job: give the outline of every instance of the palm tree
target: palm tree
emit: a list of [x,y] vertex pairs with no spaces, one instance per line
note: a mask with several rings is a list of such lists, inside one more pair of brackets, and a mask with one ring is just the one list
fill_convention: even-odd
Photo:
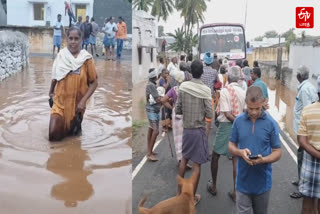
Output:
[[192,31],[190,34],[189,33],[185,39],[185,47],[184,52],[190,54],[188,53],[192,53],[192,48],[198,45],[198,43],[199,39],[198,34],[193,35]]
[[185,31],[184,33],[183,27],[181,28],[176,29],[174,34],[172,33],[167,33],[167,35],[173,37],[175,40],[175,42],[171,44],[170,43],[169,49],[179,53],[185,49],[185,35],[184,37]]
[[173,11],[174,4],[173,0],[153,0],[153,4],[152,8],[151,15],[156,16],[158,17],[158,21],[159,21],[161,17],[164,21],[166,21],[168,17]]
[[195,24],[197,24],[198,29],[199,27],[199,23],[204,21],[204,17],[203,13],[205,12],[207,8],[206,1],[211,1],[209,0],[176,0],[176,7],[180,12],[181,10],[181,17],[184,17],[184,22],[186,31],[186,35],[189,34]]
[[152,0],[133,0],[133,8],[139,10],[143,10],[147,12],[149,11],[149,9],[152,5]]

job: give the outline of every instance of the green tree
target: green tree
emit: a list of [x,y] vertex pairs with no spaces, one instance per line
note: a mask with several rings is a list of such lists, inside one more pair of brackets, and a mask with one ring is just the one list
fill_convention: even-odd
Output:
[[292,28],[290,29],[282,34],[282,35],[280,36],[285,37],[286,43],[285,45],[289,53],[290,49],[290,44],[295,41],[296,41],[297,38],[295,32],[294,34],[294,30],[296,29]]
[[152,0],[133,0],[133,8],[139,10],[143,10],[147,12],[149,11],[149,9],[152,5]]
[[254,41],[262,41],[263,40],[263,36],[259,36],[255,38],[254,37]]
[[304,42],[306,38],[306,31],[303,31],[301,34],[301,41]]
[[169,15],[173,12],[174,4],[173,0],[153,0],[152,4],[151,15],[158,17],[158,21],[159,21],[161,17],[164,21],[166,21]]
[[185,42],[184,52],[189,54],[190,52],[192,55],[192,48],[198,45],[199,39],[199,38],[198,34],[193,35],[192,31],[191,33],[186,36],[188,37],[186,37],[184,42]]
[[167,33],[167,35],[173,37],[175,40],[175,42],[169,45],[168,49],[179,53],[183,51],[184,51],[185,47],[185,33],[183,27],[181,28],[176,29],[174,34],[172,33]]
[[290,28],[290,29],[282,34],[281,33],[281,37],[283,37],[287,40],[286,41],[293,38],[296,39],[296,36],[294,32],[295,29],[294,28]]
[[264,37],[269,38],[274,38],[279,36],[277,32],[273,30],[265,32]]
[[203,13],[206,11],[207,7],[206,3],[207,1],[209,2],[211,0],[176,0],[176,7],[178,11],[181,11],[180,16],[184,18],[185,33],[186,35],[190,33],[196,23],[199,30],[199,23],[204,21],[204,17]]

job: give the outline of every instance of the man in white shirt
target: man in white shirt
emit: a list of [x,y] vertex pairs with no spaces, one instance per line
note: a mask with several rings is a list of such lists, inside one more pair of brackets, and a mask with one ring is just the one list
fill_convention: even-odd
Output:
[[173,57],[171,60],[171,61],[167,67],[167,71],[168,70],[171,77],[172,77],[170,82],[170,86],[173,87],[179,84],[175,81],[174,75],[175,77],[175,72],[179,70],[178,68],[177,57]]
[[164,63],[164,61],[162,57],[159,59],[160,64],[158,68],[158,74],[161,74],[163,69],[165,68]]
[[178,68],[177,57],[173,57],[171,60],[171,61],[168,66],[167,69],[168,70],[170,75],[173,76],[174,76],[174,73],[177,69],[178,71]]
[[[118,30],[117,25],[114,21],[114,17],[111,17],[109,22],[106,23],[104,29],[103,27],[103,31],[105,35],[103,42],[105,47],[106,56],[106,60],[115,60],[114,54],[115,40],[116,42],[115,37],[116,33]],[[110,49],[111,46],[111,51]]]
[[58,14],[57,18],[57,22],[55,24],[53,28],[53,60],[55,56],[55,47],[57,47],[58,51],[57,51],[59,54],[61,43],[62,43],[63,27],[62,23],[61,22],[61,14]]

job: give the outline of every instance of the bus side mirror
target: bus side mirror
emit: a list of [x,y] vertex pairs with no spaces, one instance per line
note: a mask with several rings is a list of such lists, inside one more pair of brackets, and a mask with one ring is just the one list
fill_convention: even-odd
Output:
[[250,48],[250,42],[247,42],[246,44],[247,48]]

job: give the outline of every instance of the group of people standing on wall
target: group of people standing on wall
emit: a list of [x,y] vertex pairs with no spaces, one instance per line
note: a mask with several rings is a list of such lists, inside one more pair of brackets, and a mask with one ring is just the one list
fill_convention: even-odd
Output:
[[[105,55],[105,60],[111,60],[115,61],[116,59],[120,60],[122,53],[124,42],[127,38],[127,27],[122,16],[118,17],[118,23],[115,23],[115,17],[106,18],[103,26],[100,31],[100,26],[96,23],[94,17],[86,16],[85,22],[82,21],[82,16],[78,16],[78,21],[76,18],[69,3],[65,0],[65,15],[68,14],[69,18],[69,27],[74,26],[78,27],[81,31],[82,35],[82,41],[81,48],[87,50],[89,45],[91,49],[91,54],[94,56],[99,57],[97,50],[97,37],[99,32],[102,32],[104,34],[103,43],[102,55]],[[65,34],[63,26],[61,19],[62,18],[61,14],[58,14],[56,23],[53,27],[53,58],[55,58],[55,50],[56,46],[59,53],[62,42],[62,39]],[[117,51],[115,57],[115,46]]]
[[[207,184],[207,190],[213,195],[217,195],[218,160],[221,155],[229,157],[233,164],[233,189],[227,194],[237,205],[238,213],[246,213],[253,208],[254,213],[267,213],[268,203],[272,180],[271,176],[271,164],[281,158],[281,146],[279,135],[278,125],[265,110],[269,108],[268,101],[268,92],[266,84],[261,80],[261,70],[256,60],[254,64],[254,68],[250,68],[247,60],[241,60],[231,61],[227,59],[218,59],[216,54],[206,52],[202,61],[198,60],[192,60],[192,55],[188,56],[186,62],[184,56],[180,58],[180,64],[174,56],[166,67],[160,58],[159,71],[154,68],[149,70],[149,81],[146,87],[146,110],[149,121],[149,128],[147,137],[148,147],[147,158],[151,161],[159,161],[153,151],[153,147],[159,132],[160,121],[167,120],[167,117],[161,118],[159,114],[162,108],[165,115],[171,119],[177,160],[179,165],[178,174],[183,177],[187,168],[191,168],[196,181],[194,185],[194,200],[196,205],[202,197],[196,193],[200,177],[201,165],[210,161],[208,139],[214,123],[217,127],[215,138],[210,140],[213,146],[211,161],[211,177]],[[166,121],[164,126],[168,127]]]

